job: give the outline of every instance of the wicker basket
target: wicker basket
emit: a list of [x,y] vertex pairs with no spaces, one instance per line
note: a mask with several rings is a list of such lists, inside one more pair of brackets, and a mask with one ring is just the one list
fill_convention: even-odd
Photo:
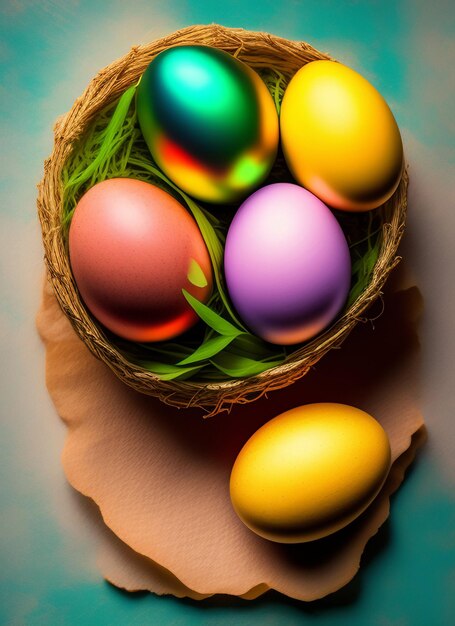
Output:
[[207,383],[192,381],[163,381],[155,375],[126,360],[115,346],[108,340],[99,326],[92,318],[81,301],[71,272],[61,225],[62,207],[61,169],[71,153],[73,146],[100,111],[116,99],[139,78],[154,56],[170,46],[190,44],[207,44],[227,51],[256,69],[273,66],[289,78],[304,64],[314,60],[331,58],[303,42],[295,42],[263,33],[210,25],[189,27],[146,45],[133,47],[128,54],[100,71],[83,94],[75,102],[68,114],[58,120],[55,126],[55,142],[52,154],[45,162],[43,179],[39,186],[38,211],[42,229],[47,268],[58,302],[79,336],[94,354],[106,363],[121,380],[138,391],[155,396],[176,407],[199,406],[211,414],[228,409],[234,403],[245,403],[256,399],[269,391],[285,387],[303,376],[329,350],[340,345],[374,300],[378,298],[389,273],[400,260],[396,253],[404,229],[406,212],[407,171],[403,176],[398,189],[383,208],[382,245],[370,284],[337,322],[323,333],[294,352],[282,365],[274,367],[257,376],[217,383]]

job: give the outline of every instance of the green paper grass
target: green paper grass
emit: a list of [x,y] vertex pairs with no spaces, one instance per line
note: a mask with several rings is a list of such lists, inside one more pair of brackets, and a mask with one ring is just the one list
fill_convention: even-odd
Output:
[[[186,206],[195,219],[207,246],[212,263],[215,282],[213,294],[208,304],[202,304],[184,290],[184,296],[200,318],[200,323],[172,341],[145,344],[126,341],[105,330],[106,334],[127,359],[152,372],[164,380],[191,379],[214,382],[256,375],[283,362],[300,345],[283,347],[270,344],[250,333],[239,320],[229,300],[224,284],[222,265],[225,237],[233,211],[231,207],[217,208],[217,216],[213,215],[208,205],[197,203],[170,181],[154,162],[142,137],[137,120],[134,99],[137,85],[132,85],[119,99],[100,114],[76,147],[66,163],[62,173],[64,192],[63,215],[62,220],[66,242],[73,212],[80,198],[90,187],[106,179],[118,177],[129,177],[153,183],[170,193]],[[381,219],[377,210],[362,214],[336,213],[350,246],[352,265],[352,280],[346,308],[350,306],[370,283],[381,245]],[[268,87],[279,113],[286,82],[281,72],[271,69],[260,73]],[[265,184],[292,179],[280,154]],[[190,268],[189,280],[200,285],[205,279],[199,266]]]

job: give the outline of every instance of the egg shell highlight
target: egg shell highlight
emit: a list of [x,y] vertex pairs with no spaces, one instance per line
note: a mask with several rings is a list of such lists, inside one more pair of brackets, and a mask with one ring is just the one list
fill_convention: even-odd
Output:
[[269,540],[284,543],[296,543],[312,541],[325,537],[341,529],[358,517],[371,503],[383,485],[390,467],[391,455],[388,437],[379,422],[362,410],[345,405],[333,403],[318,403],[295,408],[270,420],[251,436],[240,452],[233,466],[230,481],[230,493],[233,506],[242,521],[255,533]]

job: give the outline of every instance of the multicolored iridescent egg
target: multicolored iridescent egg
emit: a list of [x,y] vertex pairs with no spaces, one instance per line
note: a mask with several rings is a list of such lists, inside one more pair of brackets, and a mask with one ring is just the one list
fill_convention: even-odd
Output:
[[123,338],[140,342],[161,341],[171,339],[189,328],[199,319],[182,294],[184,288],[200,301],[209,299],[212,287],[212,268],[207,248],[195,220],[177,200],[160,188],[142,181],[125,178],[115,178],[98,183],[86,192],[77,205],[71,223],[69,237],[69,252],[72,271],[80,293],[88,309],[108,329]]
[[323,60],[311,62],[304,66],[293,76],[284,94],[280,115],[281,141],[287,164],[297,181],[330,206],[347,211],[363,211],[375,208],[389,199],[399,184],[403,167],[403,149],[400,133],[394,117],[385,100],[369,82],[355,71],[339,63]]
[[333,321],[346,301],[350,285],[351,265],[348,245],[341,228],[329,208],[311,193],[298,185],[287,183],[275,183],[261,188],[246,199],[236,213],[228,231],[225,248],[224,267],[227,288],[231,299],[240,317],[253,332],[267,341],[276,344],[294,344],[308,340],[320,332]]
[[243,198],[260,185],[271,169],[277,152],[279,133],[278,117],[273,100],[263,80],[250,67],[224,51],[209,46],[195,45],[168,48],[154,58],[144,73],[138,86],[136,103],[138,118],[142,132],[155,162],[179,188],[197,199],[214,203],[230,203]]

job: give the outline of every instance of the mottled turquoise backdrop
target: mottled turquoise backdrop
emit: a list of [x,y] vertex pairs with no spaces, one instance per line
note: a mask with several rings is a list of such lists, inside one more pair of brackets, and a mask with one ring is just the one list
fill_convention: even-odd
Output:
[[[91,0],[2,0],[0,41],[2,133],[0,260],[2,293],[0,303],[1,469],[1,577],[0,622],[9,625],[236,625],[285,625],[308,624],[350,626],[450,626],[455,623],[455,506],[453,496],[455,480],[455,432],[453,378],[455,352],[453,322],[455,318],[454,277],[455,260],[454,143],[454,10],[451,1],[341,2],[322,0],[203,1],[169,0],[95,2]],[[423,358],[422,406],[430,438],[399,492],[392,499],[392,516],[367,548],[359,575],[343,590],[322,601],[305,605],[272,593],[252,603],[222,598],[197,603],[145,594],[127,595],[104,583],[95,564],[97,534],[81,500],[67,486],[59,460],[65,432],[46,393],[44,374],[44,352],[34,327],[43,270],[41,245],[35,210],[36,184],[42,176],[43,161],[52,148],[52,125],[57,116],[65,112],[98,70],[129,50],[131,45],[150,40],[186,25],[212,22],[270,32],[292,39],[305,40],[340,59],[369,78],[386,97],[400,125],[410,166],[409,225],[402,251],[425,298],[425,314],[420,329]]]

